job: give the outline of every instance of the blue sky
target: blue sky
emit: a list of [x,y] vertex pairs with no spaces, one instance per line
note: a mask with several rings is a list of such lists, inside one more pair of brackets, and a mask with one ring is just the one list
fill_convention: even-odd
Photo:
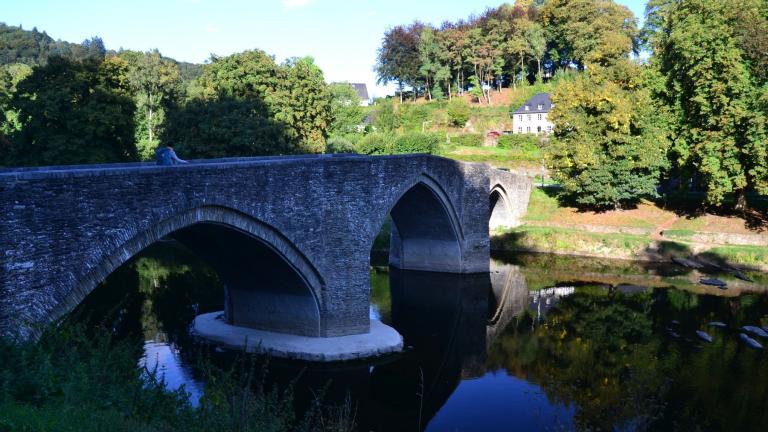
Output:
[[[122,48],[145,51],[156,47],[166,56],[189,62],[204,62],[211,54],[226,55],[248,49],[259,48],[275,56],[279,62],[289,57],[311,55],[323,70],[327,81],[366,82],[373,96],[381,96],[389,91],[383,87],[375,87],[375,75],[372,69],[383,32],[390,27],[418,20],[435,24],[480,13],[489,7],[496,7],[504,1],[472,0],[290,0],[100,0],[0,0],[0,21],[10,25],[21,25],[28,30],[35,26],[57,39],[78,42],[95,35],[102,37],[108,49]],[[641,18],[646,0],[617,0],[631,8],[636,15]]]

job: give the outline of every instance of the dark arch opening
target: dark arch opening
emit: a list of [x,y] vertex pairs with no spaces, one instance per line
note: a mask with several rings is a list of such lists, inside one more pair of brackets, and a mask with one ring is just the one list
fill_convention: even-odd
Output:
[[216,206],[206,206],[188,210],[156,223],[146,230],[137,233],[131,238],[101,257],[97,266],[91,267],[76,279],[76,284],[51,312],[48,318],[55,319],[72,310],[102,281],[149,246],[167,239],[175,239],[213,268],[225,287],[225,318],[234,325],[315,337],[323,335],[318,296],[324,282],[306,257],[286,238],[275,229],[235,210]]
[[489,199],[489,230],[495,230],[510,225],[509,220],[512,219],[506,197],[502,190],[498,188],[494,188],[491,192]]
[[174,232],[171,236],[186,246],[212,266],[217,272],[225,287],[224,309],[227,322],[237,326],[310,336],[319,336],[319,312],[316,300],[308,283],[276,250],[260,239],[236,229],[216,223],[198,223]]
[[402,269],[458,273],[461,269],[461,254],[458,229],[445,205],[434,190],[421,181],[404,193],[391,210],[390,214],[392,223],[389,250],[389,265]]

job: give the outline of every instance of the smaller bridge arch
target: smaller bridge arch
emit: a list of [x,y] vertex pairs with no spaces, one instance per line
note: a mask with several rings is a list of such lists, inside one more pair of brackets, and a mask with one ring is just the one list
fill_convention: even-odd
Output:
[[502,227],[511,227],[517,225],[517,221],[515,220],[509,196],[505,188],[500,184],[496,184],[491,188],[489,196],[489,230],[493,231]]
[[[462,246],[464,235],[458,215],[449,196],[436,180],[424,172],[415,179],[399,189],[393,200],[388,203],[386,212],[379,216],[379,223],[373,227],[380,227],[388,214],[392,218],[392,229],[390,242],[389,265],[401,269],[460,273],[462,268]],[[367,243],[372,246],[376,235],[375,231]]]

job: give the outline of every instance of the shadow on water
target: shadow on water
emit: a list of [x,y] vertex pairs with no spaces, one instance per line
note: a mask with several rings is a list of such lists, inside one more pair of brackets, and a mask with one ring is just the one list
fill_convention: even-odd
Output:
[[[269,383],[284,386],[295,381],[296,409],[304,409],[319,393],[331,404],[351,398],[359,430],[510,430],[574,429],[587,430],[760,430],[768,421],[768,354],[745,345],[739,338],[740,325],[768,326],[768,300],[765,280],[759,280],[750,287],[711,291],[691,281],[689,272],[652,264],[543,255],[516,254],[495,257],[488,275],[459,275],[405,271],[376,266],[371,273],[372,315],[393,326],[405,337],[405,353],[365,363],[314,364],[269,359]],[[194,368],[201,351],[188,336],[187,326],[195,314],[222,308],[223,289],[216,273],[176,242],[163,242],[150,248],[116,272],[82,304],[77,313],[95,322],[106,319],[118,336],[133,338],[145,347],[145,363],[151,355],[170,377],[169,385],[184,384],[198,396],[204,386]],[[224,368],[236,355],[212,351],[208,356]],[[712,343],[703,342],[695,331],[703,331],[712,337]],[[721,321],[726,328],[708,326],[708,322]]]

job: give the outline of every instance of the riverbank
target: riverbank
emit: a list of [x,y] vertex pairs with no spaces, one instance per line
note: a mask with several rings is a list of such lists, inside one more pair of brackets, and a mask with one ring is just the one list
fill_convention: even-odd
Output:
[[673,208],[664,208],[657,203],[643,202],[633,209],[608,211],[599,213],[579,210],[562,204],[558,199],[557,190],[550,188],[533,188],[527,214],[519,227],[498,230],[492,234],[491,248],[498,251],[533,252],[657,262],[669,261],[673,258],[689,258],[710,266],[732,267],[748,270],[768,271],[768,234],[760,221],[748,220],[734,215],[712,214],[693,211],[691,203],[679,203]]

